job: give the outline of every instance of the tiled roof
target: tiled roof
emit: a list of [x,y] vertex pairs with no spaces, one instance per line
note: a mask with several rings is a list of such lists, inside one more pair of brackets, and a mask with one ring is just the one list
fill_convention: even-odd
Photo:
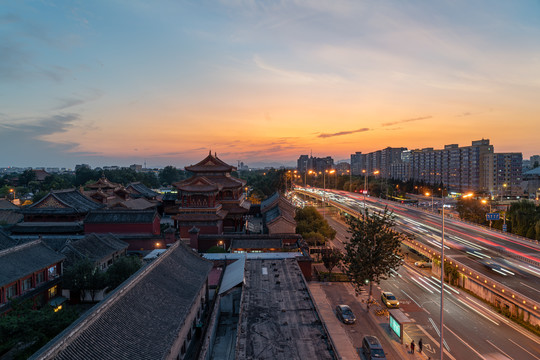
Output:
[[17,244],[17,241],[12,238],[4,231],[0,228],[0,251],[14,246]]
[[203,259],[197,254],[178,241],[166,252],[134,275],[85,315],[65,330],[30,358],[63,360],[61,359],[132,360],[163,359],[170,357],[170,351],[182,326],[192,326],[184,323],[190,309],[198,299],[198,294],[206,282],[212,263]]
[[18,212],[11,210],[4,210],[0,209],[0,224],[6,224],[11,225],[22,221],[24,217],[20,212]]
[[156,197],[160,194],[150,189],[146,186],[143,184],[139,182],[134,182],[129,184],[126,188],[133,196],[133,192],[134,192],[143,196],[147,198],[154,198]]
[[15,210],[20,208],[19,207],[8,200],[2,199],[0,199],[0,209],[11,209]]
[[0,286],[5,285],[31,274],[37,271],[48,267],[65,259],[65,257],[46,246],[42,241],[37,240],[0,251]]
[[23,222],[15,224],[11,227],[10,231],[15,234],[73,234],[83,232],[83,225],[79,222]]
[[108,180],[106,177],[102,176],[99,180],[94,183],[86,185],[87,188],[94,189],[114,189],[122,186],[120,184],[114,183]]
[[83,195],[80,191],[73,189],[64,190],[52,191],[42,199],[36,203],[33,204],[23,210],[24,213],[30,213],[48,211],[58,209],[66,208],[78,213],[83,213],[104,207],[106,205],[98,204]]
[[260,206],[261,212],[265,212],[266,211],[272,206],[276,203],[280,196],[279,192],[275,192],[275,193],[266,199],[261,202]]
[[185,167],[185,170],[197,173],[198,172],[230,172],[236,169],[236,168],[232,166],[227,164],[218,158],[217,155],[212,156],[211,151],[208,156],[197,164]]
[[156,202],[152,202],[143,197],[139,198],[133,199],[131,199],[126,200],[126,201],[119,202],[113,206],[116,207],[120,207],[129,209],[134,210],[142,210],[154,208],[160,205]]
[[89,212],[84,221],[85,224],[106,223],[119,223],[123,224],[128,223],[152,223],[157,215],[156,209],[148,210],[135,210],[113,209],[110,210],[101,210],[93,211]]
[[129,244],[121,240],[112,234],[89,234],[82,239],[74,241],[70,241],[65,244],[61,251],[67,258],[66,265],[74,264],[77,260],[87,258],[94,262],[96,262],[108,257],[114,253],[128,248]]
[[203,176],[195,176],[186,180],[179,182],[173,184],[176,188],[182,191],[191,192],[216,192],[221,190],[222,188],[221,184],[214,182]]

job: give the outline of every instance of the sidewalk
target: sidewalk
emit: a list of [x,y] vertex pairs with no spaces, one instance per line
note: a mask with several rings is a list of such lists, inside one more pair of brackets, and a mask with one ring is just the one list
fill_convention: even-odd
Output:
[[[424,354],[417,352],[418,345],[414,354],[410,354],[408,345],[412,341],[405,333],[404,338],[404,344],[400,343],[398,337],[392,333],[389,327],[387,317],[380,317],[375,315],[371,308],[369,312],[365,312],[367,304],[367,294],[356,296],[352,284],[346,283],[348,292],[358,301],[364,311],[363,314],[356,314],[357,318],[362,317],[371,332],[383,337],[387,342],[391,344],[392,349],[385,349],[390,358],[399,359],[408,359],[425,360],[429,358]],[[310,282],[309,287],[315,302],[328,329],[330,335],[334,343],[340,359],[361,359],[360,355],[356,350],[343,326],[334,314],[332,305],[330,304],[322,287],[325,283],[315,282]]]

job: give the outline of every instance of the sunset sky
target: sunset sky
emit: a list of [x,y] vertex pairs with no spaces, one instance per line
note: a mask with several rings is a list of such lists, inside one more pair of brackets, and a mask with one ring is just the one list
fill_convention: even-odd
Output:
[[472,141],[488,137],[497,152],[522,152],[525,159],[540,152],[540,1],[526,1],[424,1],[297,0],[291,1],[179,1],[100,0],[84,1],[0,1],[0,166],[73,166],[84,162],[94,166],[142,164],[152,167],[171,165],[182,167],[203,159],[210,149],[232,165],[239,159],[249,165],[276,163],[293,164],[301,153],[345,159],[357,151],[368,152],[388,147],[441,148],[446,144],[470,145]]

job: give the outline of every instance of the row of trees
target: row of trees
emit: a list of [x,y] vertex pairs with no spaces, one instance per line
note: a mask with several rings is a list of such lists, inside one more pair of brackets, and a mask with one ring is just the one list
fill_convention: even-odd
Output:
[[[31,193],[35,194],[34,201],[38,200],[52,190],[56,190],[72,188],[82,186],[97,181],[100,177],[104,176],[112,182],[124,185],[133,182],[140,182],[150,188],[158,188],[161,186],[167,186],[190,177],[191,173],[184,170],[179,170],[172,166],[167,166],[159,171],[157,174],[153,172],[137,172],[133,169],[125,168],[114,170],[109,170],[93,169],[84,166],[79,168],[73,173],[51,174],[46,177],[43,181],[37,181],[35,172],[31,170],[25,170],[23,173],[6,175],[0,178],[0,197],[10,197],[13,189],[18,197]],[[13,186],[16,182],[17,186]]]
[[[537,206],[534,201],[526,200],[512,203],[506,212],[500,210],[500,216],[501,220],[492,221],[492,227],[497,229],[502,230],[503,223],[506,223],[508,232],[535,240],[540,240],[540,206]],[[490,222],[486,219],[486,215],[490,210],[490,205],[482,203],[477,199],[467,198],[465,199],[461,198],[457,200],[456,209],[461,219],[487,226]],[[505,217],[506,221],[502,221]]]

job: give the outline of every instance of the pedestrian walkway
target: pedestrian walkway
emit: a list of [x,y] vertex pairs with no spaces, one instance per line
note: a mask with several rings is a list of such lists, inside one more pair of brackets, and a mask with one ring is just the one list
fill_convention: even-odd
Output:
[[[392,345],[392,349],[384,349],[388,354],[389,359],[408,359],[425,360],[429,357],[423,353],[419,353],[417,344],[414,354],[410,352],[410,345],[411,340],[406,333],[404,339],[404,344],[401,344],[397,336],[390,331],[387,316],[376,316],[372,309],[368,312],[366,312],[368,294],[356,295],[351,284],[345,282],[348,291],[360,304],[365,313],[361,314],[357,314],[357,319],[362,317],[367,326],[371,328],[369,331],[378,336],[384,336],[385,340]],[[329,302],[324,291],[323,287],[325,283],[319,282],[310,282],[309,285],[310,290],[328,330],[340,359],[363,359],[363,355],[359,354],[350,339],[345,329],[335,315],[333,311],[333,307]],[[420,340],[416,338],[415,343]]]

